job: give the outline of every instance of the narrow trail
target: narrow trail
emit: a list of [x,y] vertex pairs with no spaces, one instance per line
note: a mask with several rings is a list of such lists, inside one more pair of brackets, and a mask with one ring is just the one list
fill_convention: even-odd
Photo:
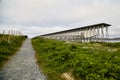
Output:
[[13,58],[8,61],[8,62],[0,72],[0,80],[46,80],[45,76],[41,73],[39,69],[37,63],[36,65],[36,60],[34,54],[35,53],[31,44],[31,40],[29,39],[27,39],[23,44],[19,51],[18,50],[17,54],[12,57]]

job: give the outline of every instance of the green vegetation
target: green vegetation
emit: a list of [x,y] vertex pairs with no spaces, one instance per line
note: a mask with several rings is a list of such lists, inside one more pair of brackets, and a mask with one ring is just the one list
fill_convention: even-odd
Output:
[[120,46],[119,48],[120,43],[93,43],[95,42],[89,43],[66,43],[62,41],[54,40],[50,39],[46,39],[38,37],[32,39],[32,43],[36,52],[36,56],[38,60],[38,65],[39,63],[40,67],[47,76],[48,76],[49,80],[65,80],[60,76],[64,73],[69,72],[74,76],[75,80],[120,80]]
[[3,65],[5,61],[6,62],[9,58],[11,56],[14,54],[15,54],[15,53],[22,44],[22,43],[25,39],[27,37],[23,36],[19,36],[7,35],[1,35],[0,33],[0,69]]

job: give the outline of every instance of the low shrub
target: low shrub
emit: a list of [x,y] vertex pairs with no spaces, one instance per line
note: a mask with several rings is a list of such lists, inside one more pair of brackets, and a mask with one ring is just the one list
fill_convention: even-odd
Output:
[[15,55],[15,53],[22,44],[22,42],[27,38],[23,36],[16,36],[4,35],[4,38],[1,34],[0,39],[0,69],[2,67],[4,62],[10,59],[8,58],[13,55],[14,53]]
[[[120,80],[120,54],[118,45],[120,45],[120,43],[86,43],[66,43],[62,41],[54,40],[50,39],[46,39],[39,37],[35,37],[37,38],[33,38],[32,41],[33,46],[36,51],[36,52],[38,63],[43,71],[48,76],[50,80],[62,80],[61,75],[63,73],[71,71],[75,78],[75,80]],[[117,50],[112,52],[107,49],[113,49],[116,48]],[[96,44],[99,46],[97,47],[96,48]]]

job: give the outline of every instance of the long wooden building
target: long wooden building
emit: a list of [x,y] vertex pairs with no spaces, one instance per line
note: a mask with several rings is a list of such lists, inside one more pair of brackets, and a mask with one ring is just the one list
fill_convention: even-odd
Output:
[[104,23],[99,23],[101,24],[96,24],[82,27],[71,29],[62,31],[56,32],[51,33],[42,35],[41,36],[45,38],[49,38],[61,40],[68,41],[68,40],[71,41],[83,42],[96,41],[100,42],[107,41],[108,41],[109,38],[108,27],[112,25]]

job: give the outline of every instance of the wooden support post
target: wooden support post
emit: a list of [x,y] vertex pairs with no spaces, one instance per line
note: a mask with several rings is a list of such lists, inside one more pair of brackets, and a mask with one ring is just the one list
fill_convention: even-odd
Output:
[[99,28],[100,29],[98,25],[97,30],[97,34],[98,32],[97,37],[97,42],[99,42],[100,34],[99,30],[100,32]]
[[85,43],[85,29],[83,29],[83,40]]
[[106,40],[109,41],[109,38],[108,27],[106,27]]
[[83,40],[83,29],[81,29],[81,43]]
[[72,42],[72,30],[70,33],[70,39]]
[[79,29],[79,40],[81,43],[81,29]]
[[84,40],[84,32],[82,28],[81,30],[81,37],[82,43]]
[[79,41],[79,30],[77,30],[77,35],[76,33],[77,41],[78,43]]
[[77,41],[77,31],[75,31],[75,41]]
[[93,41],[93,36],[94,38],[93,33],[93,28],[91,28],[91,41]]
[[104,26],[102,24],[101,31],[101,41],[104,42]]
[[88,29],[86,27],[86,40],[88,43]]
[[96,30],[97,30],[95,26],[94,30],[95,29],[95,34],[96,32],[95,39],[95,43],[97,40],[97,31]]
[[91,43],[92,34],[91,36],[92,29],[90,27],[90,41]]
[[96,43],[96,28],[94,26],[93,29],[94,40]]

